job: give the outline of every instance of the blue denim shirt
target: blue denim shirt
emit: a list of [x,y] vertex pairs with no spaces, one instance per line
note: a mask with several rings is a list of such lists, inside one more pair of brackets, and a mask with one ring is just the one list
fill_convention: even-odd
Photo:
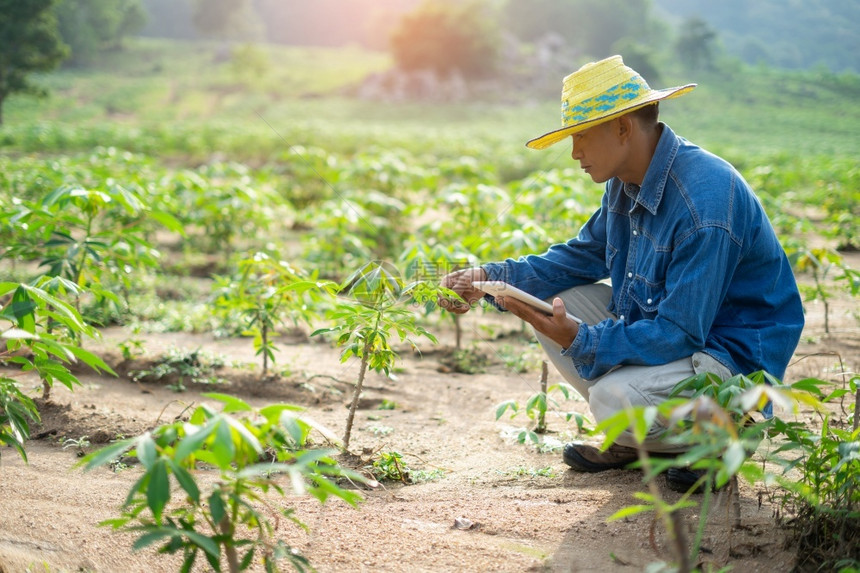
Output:
[[663,131],[641,187],[614,179],[608,180],[600,208],[571,241],[551,246],[546,253],[482,265],[490,280],[503,280],[544,300],[571,287],[611,278],[612,290],[610,310],[618,319],[582,325],[571,346],[563,351],[584,379],[594,379],[620,364],[659,365],[703,351],[724,364],[734,374],[764,370],[781,379],[798,342],[804,322],[800,295],[789,263],[762,206],[740,174],[725,161],[677,136],[668,126],[662,125]]

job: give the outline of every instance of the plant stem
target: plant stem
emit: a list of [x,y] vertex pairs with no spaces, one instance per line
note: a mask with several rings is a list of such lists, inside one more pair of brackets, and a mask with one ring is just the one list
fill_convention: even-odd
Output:
[[713,495],[714,483],[713,475],[708,474],[703,485],[704,489],[703,500],[699,509],[700,516],[697,530],[694,538],[693,547],[690,555],[693,559],[697,558],[700,550],[702,541],[707,523],[707,518],[709,513]]
[[361,365],[358,379],[356,384],[352,401],[349,410],[343,442],[343,451],[347,451],[348,449],[354,417],[360,397],[361,391],[367,368],[368,361],[368,357],[372,343],[373,332],[365,341],[362,351]]
[[[548,363],[545,359],[544,359],[542,362],[540,384],[541,391],[544,396],[544,404],[546,404],[547,398]],[[536,431],[536,433],[546,433],[546,423],[545,421],[546,407],[539,409],[538,420]]]
[[264,377],[266,376],[268,367],[268,325],[266,320],[261,319],[262,326],[261,333],[261,339],[263,351],[263,365],[262,372]]
[[[92,230],[94,215],[89,213],[84,237],[81,242],[81,256],[79,264],[78,273],[77,277],[75,279],[76,284],[82,288],[86,287],[83,283],[84,279],[85,267],[87,256],[87,249],[86,245]],[[80,295],[76,294],[75,301],[75,306],[77,311],[80,312]]]
[[[669,539],[672,543],[678,560],[678,573],[690,573],[690,558],[680,516],[673,512],[666,512],[667,503],[663,500],[655,480],[651,478],[647,483],[650,493],[654,500],[656,513],[658,517],[662,518]],[[636,449],[643,471],[647,476],[652,474],[650,459],[647,452],[641,444],[637,444]]]
[[822,301],[824,308],[824,320],[825,334],[830,335],[829,324],[829,297],[823,288],[821,281],[823,277],[819,278],[819,274],[817,270],[813,269],[813,276],[818,296]]
[[858,388],[855,395],[855,405],[853,425],[853,430],[857,431],[860,426],[860,388]]
[[238,573],[240,570],[239,558],[235,548],[232,544],[233,533],[229,517],[225,514],[219,524],[219,529],[221,533],[225,538],[224,549],[228,564],[231,573]]
[[737,475],[733,475],[729,484],[729,490],[732,514],[731,517],[731,528],[739,528],[741,525],[741,508],[740,499],[739,484]]

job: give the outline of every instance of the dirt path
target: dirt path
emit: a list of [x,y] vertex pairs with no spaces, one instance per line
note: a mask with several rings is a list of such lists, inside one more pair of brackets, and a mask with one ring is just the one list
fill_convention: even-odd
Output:
[[[440,362],[445,354],[428,346],[425,357],[404,353],[394,382],[373,374],[353,431],[352,452],[398,451],[412,469],[438,473],[435,479],[411,485],[385,483],[379,490],[363,492],[365,500],[357,510],[337,501],[322,506],[313,499],[291,497],[281,502],[296,508],[311,533],[283,525],[278,533],[307,556],[319,571],[601,571],[640,571],[650,563],[670,558],[660,524],[653,527],[650,515],[642,515],[607,524],[606,517],[634,501],[632,494],[642,488],[638,471],[613,471],[590,476],[566,471],[558,453],[542,454],[510,440],[512,429],[530,423],[524,415],[495,422],[494,407],[503,400],[516,399],[522,403],[538,389],[538,368],[521,375],[508,367],[502,358],[530,356],[536,351],[517,335],[490,340],[478,325],[494,324],[495,334],[517,331],[516,319],[477,317],[467,327],[469,339],[492,359],[485,372],[471,375],[452,372]],[[43,437],[28,444],[29,465],[8,449],[2,449],[0,512],[0,571],[11,573],[30,571],[164,572],[178,570],[178,561],[149,551],[131,553],[132,537],[96,527],[98,521],[112,517],[141,470],[134,465],[116,474],[104,468],[86,474],[72,467],[77,460],[74,448],[61,448],[61,439],[85,436],[104,443],[120,434],[129,436],[180,415],[186,407],[206,400],[196,386],[178,394],[156,384],[137,384],[129,380],[81,374],[82,387],[71,393],[59,387],[38,431]],[[348,384],[356,378],[358,363],[340,364],[337,350],[318,342],[281,342],[277,365],[291,369],[292,377],[276,382],[259,382],[246,370],[233,371],[235,384],[213,389],[235,393],[256,406],[283,400],[304,404],[312,417],[340,436],[345,420]],[[727,526],[724,499],[712,511],[702,557],[718,567],[729,563],[738,571],[786,571],[794,561],[772,519],[772,508],[747,486],[742,484],[742,528],[733,530]],[[226,356],[227,362],[255,362],[250,340],[217,340],[207,336],[147,335],[143,346],[152,357],[170,348],[201,349]],[[831,368],[833,357],[809,357],[792,366],[787,381]],[[834,341],[809,340],[798,350],[801,354],[833,349]],[[836,343],[857,361],[856,330]],[[103,344],[110,349],[129,335],[121,330],[107,330]],[[551,431],[571,432],[574,428],[555,415],[548,420]],[[584,402],[565,402],[562,407],[587,413]],[[467,530],[454,527],[458,517],[475,524]],[[377,409],[383,399],[395,402],[394,410]],[[684,520],[692,529],[698,516],[690,510]],[[661,486],[669,501],[679,497]]]

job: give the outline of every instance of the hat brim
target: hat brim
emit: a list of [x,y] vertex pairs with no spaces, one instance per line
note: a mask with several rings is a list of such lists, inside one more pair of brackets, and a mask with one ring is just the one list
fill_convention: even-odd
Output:
[[545,149],[571,135],[635,110],[660,100],[675,98],[690,92],[695,88],[697,84],[687,84],[687,85],[659,90],[653,90],[644,97],[631,102],[626,106],[606,114],[549,132],[541,136],[528,141],[525,146],[534,149]]

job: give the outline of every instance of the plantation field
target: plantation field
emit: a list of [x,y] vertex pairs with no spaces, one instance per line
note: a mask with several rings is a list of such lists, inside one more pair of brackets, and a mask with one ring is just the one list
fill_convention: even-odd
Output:
[[[308,449],[338,448],[355,384],[365,375],[360,338],[349,338],[375,309],[366,298],[382,292],[391,326],[382,350],[369,363],[347,453],[333,454],[335,460],[375,482],[335,480],[338,486],[363,498],[354,508],[336,494],[324,504],[284,483],[285,494],[252,504],[277,525],[271,537],[292,547],[320,571],[629,571],[672,558],[672,540],[649,512],[606,521],[645,490],[639,470],[585,475],[565,471],[559,448],[572,438],[599,442],[576,424],[589,413],[584,402],[555,390],[548,398],[548,431],[538,445],[517,439],[536,424],[524,406],[540,390],[541,356],[532,336],[517,319],[484,307],[457,321],[431,304],[439,277],[457,268],[538,251],[571,237],[599,204],[601,189],[577,170],[566,144],[539,154],[522,145],[558,123],[557,95],[498,86],[499,98],[451,103],[362,101],[353,97],[357,81],[390,65],[386,56],[353,49],[257,48],[225,57],[222,46],[138,39],[89,70],[63,70],[41,79],[52,93],[46,100],[14,97],[5,104],[0,144],[0,324],[10,347],[0,355],[0,374],[33,400],[42,420],[32,421],[24,455],[2,448],[0,512],[0,571],[176,571],[182,555],[158,555],[158,542],[133,552],[138,535],[97,525],[118,516],[132,486],[158,481],[145,448],[85,473],[75,462],[97,449],[174,422],[197,422],[201,408],[242,408],[212,392],[236,397],[257,411],[279,402],[302,406]],[[860,78],[815,71],[795,73],[743,68],[694,78],[667,66],[664,84],[701,83],[691,95],[662,105],[661,116],[677,132],[737,164],[765,205],[802,285],[808,324],[784,383],[816,378],[842,394],[826,406],[830,426],[849,429],[860,360],[860,255]],[[701,566],[756,571],[791,570],[799,547],[779,525],[791,512],[775,483],[740,481],[739,497],[716,494],[701,539]],[[166,513],[192,498],[182,472],[173,469]],[[202,488],[219,485],[217,452],[192,474]],[[807,405],[780,415],[820,432],[824,419]],[[699,524],[699,506],[679,511],[690,540]],[[513,400],[522,408],[496,419],[498,404]],[[668,504],[682,499],[658,478],[657,485]],[[739,502],[740,522],[730,522],[733,499]],[[334,291],[346,283],[369,291]],[[207,570],[202,554],[193,570]],[[154,492],[140,502],[158,505]]]

